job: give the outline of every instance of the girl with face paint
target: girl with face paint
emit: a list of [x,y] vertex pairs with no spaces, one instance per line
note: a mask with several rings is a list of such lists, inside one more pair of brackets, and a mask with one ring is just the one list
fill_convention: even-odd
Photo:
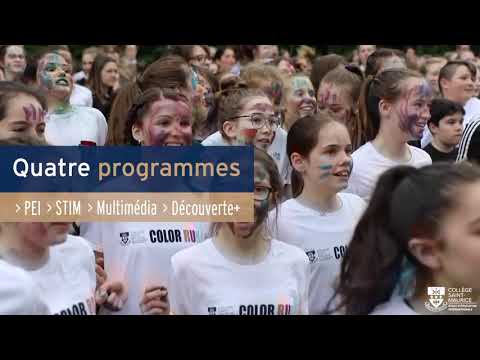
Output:
[[383,71],[373,78],[369,78],[365,83],[360,99],[360,113],[364,115],[360,120],[358,128],[367,142],[353,153],[354,165],[347,192],[356,194],[368,201],[379,176],[388,169],[395,166],[404,164],[419,167],[433,163],[430,157],[425,151],[409,145],[407,141],[420,139],[430,117],[430,112],[429,108],[432,96],[432,91],[428,83],[419,73],[402,69],[392,69]]
[[295,315],[308,313],[308,258],[300,249],[271,238],[267,230],[266,222],[269,206],[276,206],[280,197],[281,183],[276,165],[266,152],[255,148],[254,174],[255,178],[254,195],[255,202],[254,223],[220,223],[215,225],[213,237],[198,245],[180,252],[172,257],[172,290],[171,295],[172,309],[175,314],[236,315]]
[[[100,284],[105,280],[119,282],[129,289],[123,308],[115,312],[104,308],[100,309],[100,314],[139,315],[166,315],[170,314],[169,295],[171,288],[170,277],[171,269],[170,258],[179,251],[203,241],[208,230],[208,224],[197,223],[165,222],[104,222],[100,223],[83,223],[80,227],[81,233],[95,250],[98,265],[97,272]],[[128,114],[126,125],[127,132],[124,137],[130,145],[151,146],[192,146],[192,103],[177,90],[167,89],[151,88],[140,95],[134,102]]]
[[[279,70],[272,65],[268,65],[256,63],[250,63],[242,69],[241,78],[249,88],[257,88],[262,90],[269,98],[273,105],[274,113],[280,116],[282,123],[285,111],[284,107],[285,103],[285,83],[284,78]],[[282,180],[285,185],[284,197],[290,197],[291,192],[290,185],[290,177],[291,169],[286,152],[287,132],[280,126],[275,132],[273,141],[271,145],[267,150],[269,154],[275,161],[279,170]]]
[[[180,95],[184,97],[185,101],[191,102],[193,94],[192,83],[192,71],[184,59],[178,56],[166,56],[157,60],[148,66],[142,74],[137,80],[119,89],[119,90],[112,105],[112,109],[109,118],[108,145],[123,145],[131,143],[131,129],[127,125],[125,120],[135,100],[144,92],[152,88],[162,88],[177,89]],[[126,136],[130,137],[127,140]]]
[[[337,306],[332,306],[332,310],[351,315],[365,315],[371,313],[378,315],[459,314],[451,308],[460,293],[474,304],[478,304],[480,292],[480,244],[478,231],[480,208],[480,172],[478,167],[465,163],[459,164],[438,163],[419,169],[409,166],[400,166],[390,169],[380,177],[370,202],[356,228],[341,267],[341,272],[336,292]],[[478,306],[470,311],[461,311],[462,314],[479,314]],[[433,288],[443,288],[444,292],[432,293]]]
[[208,70],[203,67],[196,67],[192,66],[192,70],[196,76],[193,100],[193,124],[194,140],[199,143],[217,131],[216,115],[218,112],[218,103],[217,98],[215,95],[218,91],[219,84],[215,76]]
[[[319,110],[327,110],[330,116],[346,125],[351,136],[352,142],[359,137],[356,127],[358,123],[358,102],[363,78],[357,73],[350,71],[345,67],[340,66],[331,71],[322,79],[317,95],[318,106]],[[353,67],[349,65],[350,70]],[[360,69],[357,68],[360,73]]]
[[270,220],[277,218],[277,227],[273,229],[276,239],[301,248],[309,256],[311,273],[309,292],[309,314],[319,314],[323,312],[333,292],[333,284],[339,272],[341,261],[347,248],[351,236],[365,206],[364,200],[355,195],[340,192],[346,188],[352,167],[352,146],[346,126],[323,113],[312,116],[307,116],[297,121],[288,132],[287,152],[293,168],[292,183],[294,198],[283,202],[278,211],[274,210],[270,212]]
[[251,145],[269,152],[276,132],[280,124],[280,119],[274,112],[272,103],[266,94],[262,90],[235,86],[225,91],[219,105],[218,121],[220,130],[210,136],[201,143],[205,146]]
[[48,52],[39,59],[37,71],[37,85],[46,93],[48,106],[48,113],[46,116],[46,124],[45,132],[47,141],[52,145],[67,146],[75,146],[80,145],[82,141],[88,141],[100,146],[105,144],[107,132],[107,124],[104,116],[96,109],[82,106],[70,105],[69,101],[73,87],[72,71],[71,66],[61,54],[52,52]]
[[26,136],[34,138],[38,141],[45,141],[45,117],[47,106],[46,99],[38,92],[20,83],[14,82],[0,82],[0,139],[5,140],[22,138]]
[[313,86],[309,78],[306,75],[298,74],[291,77],[287,83],[286,90],[286,109],[284,122],[282,126],[287,132],[293,124],[300,118],[309,115],[315,114],[317,110],[317,103]]

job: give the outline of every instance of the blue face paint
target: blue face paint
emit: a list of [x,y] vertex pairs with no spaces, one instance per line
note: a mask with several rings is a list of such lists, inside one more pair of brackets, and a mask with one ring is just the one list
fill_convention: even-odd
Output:
[[198,76],[194,69],[192,69],[192,87],[194,91],[195,91],[199,81]]
[[328,164],[323,164],[325,165],[320,165],[320,168],[323,172],[320,177],[320,179],[323,179],[331,175],[331,174],[330,170],[334,167],[332,165]]

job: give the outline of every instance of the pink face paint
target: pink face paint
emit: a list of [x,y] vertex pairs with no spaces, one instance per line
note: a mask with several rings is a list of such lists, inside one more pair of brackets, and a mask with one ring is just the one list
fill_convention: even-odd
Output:
[[192,113],[192,108],[182,101],[177,101],[165,98],[152,103],[150,115],[144,121],[143,125],[145,136],[145,145],[150,146],[163,146],[168,144],[191,145],[193,136],[191,123]]
[[254,143],[257,133],[257,129],[242,129],[241,132],[241,134],[238,139],[239,142],[244,145],[250,145]]
[[29,106],[23,106],[23,109],[25,113],[26,121],[31,123],[35,125],[44,122],[44,118],[46,114],[46,112],[39,108],[37,111],[37,108],[32,104],[27,105]]
[[422,109],[417,108],[413,109],[413,103],[419,100],[424,102],[431,98],[433,93],[431,88],[425,80],[422,84],[414,87],[408,91],[404,100],[399,109],[399,120],[400,118],[399,126],[401,130],[409,134],[413,137],[417,139],[422,136],[424,126],[426,126],[425,121],[422,121],[421,117],[422,113]]

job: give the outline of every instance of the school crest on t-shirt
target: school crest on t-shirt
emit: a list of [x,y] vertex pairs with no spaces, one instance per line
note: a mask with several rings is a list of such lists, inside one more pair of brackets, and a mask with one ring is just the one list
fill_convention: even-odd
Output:
[[305,252],[309,259],[310,263],[315,263],[319,261],[326,261],[332,259],[333,257],[331,253],[331,249],[329,248],[325,248],[321,249],[309,249],[305,250]]
[[121,244],[125,246],[128,245],[128,244],[130,240],[129,232],[122,232],[121,234],[120,232]]

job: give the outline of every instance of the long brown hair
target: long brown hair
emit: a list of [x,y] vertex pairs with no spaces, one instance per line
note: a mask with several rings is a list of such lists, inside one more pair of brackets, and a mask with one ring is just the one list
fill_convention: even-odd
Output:
[[[329,305],[336,299],[340,300],[333,310],[327,308],[327,312],[338,311],[351,315],[365,315],[371,313],[376,306],[390,299],[396,287],[405,275],[407,260],[413,267],[417,278],[427,279],[431,278],[431,271],[419,262],[408,250],[408,242],[416,236],[441,241],[440,227],[446,215],[456,209],[459,194],[466,185],[480,181],[480,169],[467,163],[439,163],[419,169],[408,166],[398,166],[386,171],[379,179],[368,206],[357,225],[341,265],[340,279]],[[414,201],[405,201],[405,199],[414,199]]]
[[110,100],[111,93],[112,89],[103,84],[101,75],[102,71],[107,64],[111,62],[117,63],[114,59],[108,56],[102,55],[97,55],[93,63],[89,76],[87,84],[91,91],[94,96],[96,96],[99,101],[104,104]]
[[410,78],[422,78],[421,74],[412,70],[404,69],[388,69],[381,72],[374,77],[370,76],[365,80],[360,94],[359,105],[359,118],[357,124],[355,125],[352,140],[352,146],[356,149],[375,138],[379,132],[381,119],[379,109],[379,103],[382,99],[393,102],[399,99],[404,93],[403,83]]

